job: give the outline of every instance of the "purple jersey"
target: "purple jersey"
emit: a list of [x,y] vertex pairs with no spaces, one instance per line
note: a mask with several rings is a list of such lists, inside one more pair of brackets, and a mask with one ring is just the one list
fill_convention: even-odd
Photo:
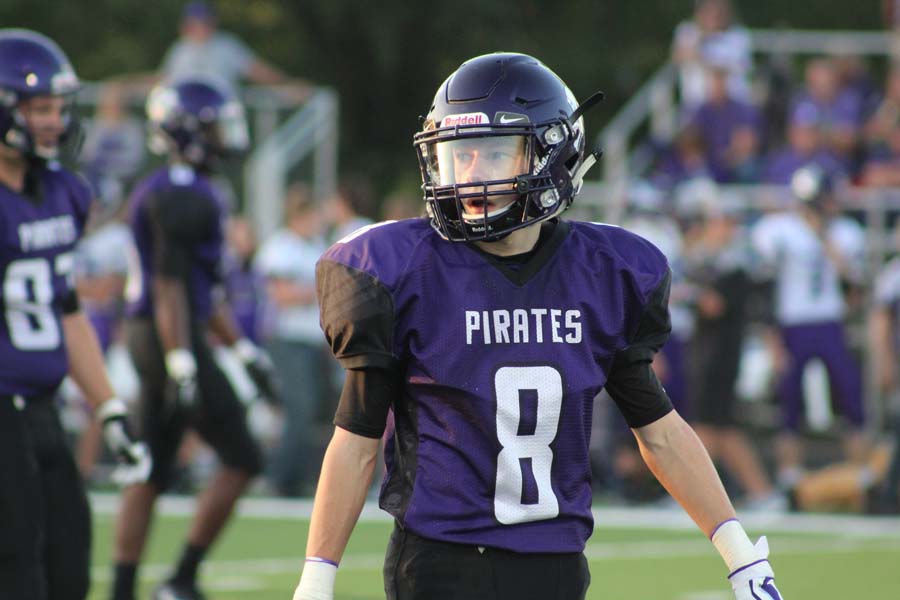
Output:
[[[138,256],[136,267],[141,272],[132,278],[138,285],[132,285],[126,290],[129,316],[153,317],[153,281],[155,274],[168,267],[177,255],[184,264],[184,277],[192,317],[202,320],[210,316],[213,304],[213,290],[221,281],[221,266],[224,238],[222,221],[225,215],[224,202],[208,178],[185,166],[160,168],[139,183],[132,195],[130,209],[130,223]],[[171,267],[172,272],[166,274],[174,276],[175,267]]]
[[510,269],[470,245],[449,243],[438,236],[424,219],[414,219],[371,226],[337,243],[320,260],[317,272],[324,330],[338,359],[346,368],[398,367],[403,377],[402,394],[392,403],[395,430],[385,449],[387,470],[379,504],[413,532],[431,539],[527,552],[580,552],[592,531],[589,443],[593,399],[604,386],[617,353],[629,353],[650,299],[658,288],[669,285],[666,258],[647,241],[615,226],[561,222],[525,265]]
[[0,185],[0,280],[3,284],[0,305],[0,394],[34,395],[51,391],[58,386],[68,371],[68,363],[61,322],[61,303],[74,293],[73,274],[75,245],[83,231],[91,199],[89,186],[75,175],[61,168],[51,167],[39,169],[40,199],[29,198]]

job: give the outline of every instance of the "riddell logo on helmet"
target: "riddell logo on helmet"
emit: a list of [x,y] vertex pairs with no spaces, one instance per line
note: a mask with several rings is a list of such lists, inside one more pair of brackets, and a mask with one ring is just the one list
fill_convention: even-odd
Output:
[[469,113],[454,115],[449,115],[444,117],[441,122],[441,127],[451,127],[461,125],[468,125],[489,124],[490,122],[486,114],[479,112],[477,113]]

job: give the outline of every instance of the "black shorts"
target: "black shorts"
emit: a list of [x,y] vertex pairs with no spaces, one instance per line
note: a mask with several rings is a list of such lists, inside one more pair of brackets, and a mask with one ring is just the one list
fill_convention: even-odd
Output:
[[163,353],[153,321],[145,319],[134,319],[126,323],[126,334],[129,351],[140,379],[140,403],[138,431],[150,448],[153,459],[153,469],[149,479],[162,491],[171,484],[175,469],[177,452],[185,430],[191,426],[212,447],[224,465],[255,475],[262,471],[262,452],[247,426],[245,408],[216,361],[200,327],[192,333],[192,350],[197,363],[198,407],[192,410],[174,409],[166,399],[166,389],[170,383],[166,373]]
[[587,561],[583,553],[551,554],[526,554],[491,548],[481,550],[477,547],[430,540],[404,530],[397,524],[390,538],[384,566],[384,581],[387,600],[583,600],[591,581]]
[[0,598],[39,600],[82,600],[88,593],[91,537],[90,511],[77,467],[70,451],[52,397],[46,397],[15,401],[9,396],[0,396]]

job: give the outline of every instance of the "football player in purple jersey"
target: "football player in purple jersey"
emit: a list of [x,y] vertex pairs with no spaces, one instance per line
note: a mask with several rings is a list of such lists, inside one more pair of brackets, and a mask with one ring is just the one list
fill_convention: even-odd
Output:
[[88,185],[57,162],[61,146],[79,135],[70,102],[80,83],[65,54],[53,41],[35,32],[19,29],[0,29],[0,310],[0,598],[46,600],[85,599],[89,587],[90,517],[87,499],[54,403],[57,389],[67,374],[77,383],[102,424],[105,439],[122,464],[116,475],[123,484],[147,479],[150,469],[149,451],[128,432],[126,404],[114,397],[94,330],[80,307],[72,277],[75,245],[83,232],[92,197]]
[[354,233],[335,244],[318,263],[317,282],[324,333],[347,374],[318,488],[307,546],[307,558],[294,600],[331,600],[338,565],[365,498],[381,437],[385,435],[386,473],[379,504],[397,520],[383,567],[388,599],[544,600],[584,598],[590,581],[584,547],[592,529],[589,447],[592,401],[604,386],[630,424],[649,468],[713,542],[727,564],[737,599],[779,600],[764,538],[754,545],[744,531],[701,442],[673,408],[649,364],[668,336],[670,271],[662,253],[644,239],[614,226],[561,220],[596,157],[586,153],[582,114],[601,97],[597,93],[580,106],[567,86],[539,60],[520,54],[497,53],[477,57],[462,64],[439,88],[421,131],[414,136],[429,217],[381,224]]
[[154,591],[154,599],[189,600],[204,598],[195,581],[199,565],[229,517],[236,501],[262,466],[262,453],[247,426],[244,407],[216,362],[205,335],[211,330],[224,343],[232,346],[262,394],[273,394],[272,366],[267,354],[241,335],[220,289],[224,234],[225,202],[208,177],[228,155],[245,150],[248,139],[243,107],[225,87],[209,79],[187,79],[153,89],[147,102],[151,149],[167,155],[170,162],[138,182],[130,201],[130,223],[138,256],[135,274],[126,290],[127,309],[126,334],[128,347],[140,379],[140,423],[155,462],[148,481],[125,491],[118,519],[114,551],[115,569],[111,596],[115,600],[134,600],[136,574],[157,496],[171,484],[177,451],[186,428],[193,428],[216,452],[222,466],[197,501],[197,508],[181,557],[171,577]]

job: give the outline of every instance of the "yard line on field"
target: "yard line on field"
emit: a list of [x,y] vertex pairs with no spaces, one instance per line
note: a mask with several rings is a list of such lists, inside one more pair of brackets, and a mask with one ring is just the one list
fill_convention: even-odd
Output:
[[[585,550],[586,557],[592,561],[660,559],[714,557],[715,552],[710,543],[704,539],[688,540],[626,542],[604,542],[590,543]],[[868,552],[900,552],[900,539],[869,540],[836,538],[825,543],[821,540],[783,538],[779,540],[774,556],[799,554],[806,555],[839,554],[864,550]],[[255,575],[273,575],[293,572],[299,574],[304,557],[293,557],[228,560],[212,560],[205,562],[202,568],[206,576],[218,579],[223,576],[242,578]],[[347,554],[341,562],[341,570],[378,570],[383,566],[384,552],[374,553]],[[171,573],[172,564],[143,564],[140,569],[141,577],[153,581],[160,581]],[[101,566],[92,567],[92,578],[96,581],[110,581],[110,566]]]
[[[900,519],[893,517],[879,517],[859,515],[797,514],[778,514],[738,513],[746,529],[764,531],[769,534],[780,533],[816,533],[839,534],[850,537],[900,538]],[[643,528],[693,531],[697,527],[682,510],[623,507],[619,508],[598,507],[593,510],[597,530],[620,528]],[[246,498],[239,502],[237,510],[239,515],[256,518],[308,519],[312,510],[312,499]],[[194,511],[194,497],[163,495],[157,505],[157,514],[172,516],[190,516]],[[99,515],[115,515],[119,500],[118,494],[92,493],[90,497],[94,512]],[[360,520],[367,522],[391,522],[392,517],[380,509],[373,500],[365,504]]]

